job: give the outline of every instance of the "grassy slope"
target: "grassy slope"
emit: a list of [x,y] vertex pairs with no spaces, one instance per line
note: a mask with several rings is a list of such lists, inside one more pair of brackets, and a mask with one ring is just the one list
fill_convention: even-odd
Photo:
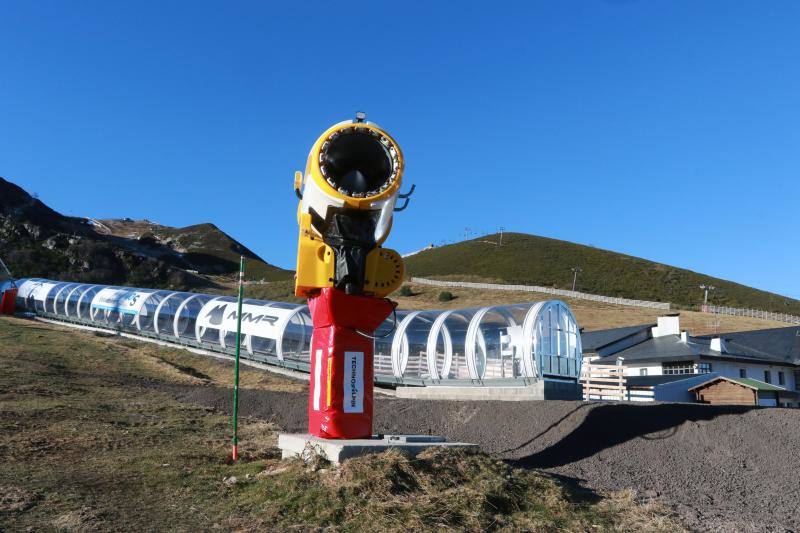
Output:
[[760,309],[800,315],[800,301],[698,273],[626,255],[568,242],[525,234],[505,233],[502,247],[484,241],[498,242],[499,236],[493,235],[424,251],[406,259],[407,270],[411,275],[425,277],[448,277],[454,279],[481,278],[500,282],[571,288],[573,278],[572,267],[579,266],[584,270],[579,276],[578,290],[598,294],[656,301],[666,301],[687,307],[696,307],[701,303],[702,295],[699,285],[709,283],[717,287],[712,302],[722,305]]
[[[549,299],[549,295],[539,293],[469,289],[446,289],[456,297],[448,302],[440,302],[437,297],[443,288],[422,285],[408,284],[412,291],[412,296],[402,296],[398,291],[390,297],[397,301],[400,309],[453,309],[508,304]],[[666,311],[634,307],[613,305],[596,302],[563,298],[572,310],[580,326],[587,331],[650,323],[654,323]],[[785,323],[745,317],[717,315],[684,310],[680,312],[681,327],[689,330],[694,335],[763,329],[789,326]]]
[[[258,420],[242,421],[243,460],[233,465],[227,462],[229,419],[209,410],[179,403],[146,385],[155,381],[190,383],[227,383],[231,367],[216,360],[174,350],[101,337],[17,319],[0,319],[0,530],[49,529],[86,530],[283,530],[294,526],[304,530],[329,527],[345,530],[486,529],[594,531],[678,530],[657,506],[636,504],[629,493],[616,494],[600,499],[569,492],[556,479],[536,472],[517,469],[483,455],[445,451],[429,452],[413,462],[393,452],[349,461],[336,469],[319,460],[282,462],[275,446],[275,428]],[[305,390],[305,385],[244,368],[243,386],[287,390]],[[237,483],[224,483],[233,475]]]
[[[446,289],[456,297],[448,302],[439,302],[438,297],[443,288],[407,283],[412,292],[412,296],[402,296],[398,290],[390,298],[398,303],[398,308],[412,310],[453,309],[509,304],[550,299],[549,295],[539,293],[470,289]],[[665,311],[562,298],[571,308],[581,327],[588,331],[656,322],[658,316],[663,315]],[[694,335],[786,327],[785,323],[746,317],[707,314],[695,311],[681,310],[681,327],[687,329]],[[306,303],[303,299],[295,297],[293,293],[294,286],[292,281],[280,281],[264,284],[251,284],[245,288],[245,297],[299,303]],[[235,286],[228,284],[218,291],[231,296],[236,294]]]

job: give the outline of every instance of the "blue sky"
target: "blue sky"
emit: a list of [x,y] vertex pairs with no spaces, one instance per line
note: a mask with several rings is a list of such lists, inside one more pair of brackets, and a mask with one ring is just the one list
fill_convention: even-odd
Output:
[[402,252],[464,237],[465,227],[476,233],[504,228],[612,249],[798,297],[800,181],[800,3],[793,1],[696,1],[562,0],[546,2],[104,2],[4,2],[0,8],[0,173],[63,213],[82,216],[145,218],[175,227],[211,221],[273,263],[292,269],[296,248],[296,201],[292,191],[293,171],[303,167],[309,146],[325,128],[363,109],[398,140],[407,158],[406,182],[418,184],[412,207],[398,216],[388,245]]

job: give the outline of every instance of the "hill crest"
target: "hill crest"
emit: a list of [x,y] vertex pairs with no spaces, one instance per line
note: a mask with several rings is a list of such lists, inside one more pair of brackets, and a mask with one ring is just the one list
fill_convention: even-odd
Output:
[[712,304],[765,310],[800,315],[800,301],[788,297],[688,270],[628,255],[576,243],[521,233],[504,233],[502,247],[496,234],[420,251],[406,258],[407,271],[414,276],[473,281],[481,280],[504,283],[538,285],[566,289],[572,289],[573,267],[580,267],[576,290],[595,294],[653,301],[670,302],[682,308],[698,308],[702,303],[703,293],[699,286],[705,283],[716,287],[709,300]]

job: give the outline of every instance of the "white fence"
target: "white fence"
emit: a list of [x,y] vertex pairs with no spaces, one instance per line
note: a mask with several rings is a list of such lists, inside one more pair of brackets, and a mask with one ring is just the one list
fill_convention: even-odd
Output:
[[759,310],[747,309],[719,306],[707,305],[702,308],[704,312],[716,314],[721,314],[725,315],[750,317],[794,324],[800,324],[800,317],[786,314]]
[[584,400],[611,400],[622,401],[626,399],[626,384],[625,367],[620,364],[610,365],[595,364],[589,361],[584,360],[581,375],[579,380],[582,385]]
[[434,280],[425,278],[411,277],[409,282],[420,284],[453,288],[466,288],[541,293],[575,299],[594,301],[613,304],[667,310],[671,309],[671,304],[667,302],[656,302],[612,297],[539,286],[480,283]]
[[650,402],[655,401],[655,394],[653,390],[637,389],[628,389],[626,392],[625,400],[635,402]]
[[614,395],[610,395],[595,393],[587,394],[585,392],[583,397],[585,401],[620,401],[643,402],[651,402],[655,401],[655,394],[653,390],[641,390],[633,389],[624,391],[622,398],[615,394]]
[[604,365],[592,363],[589,359],[584,359],[581,374],[579,381],[582,385],[583,391],[583,400],[588,401],[616,401],[651,402],[655,400],[655,393],[652,387],[644,389],[628,389],[625,372],[625,368],[619,360],[616,365]]

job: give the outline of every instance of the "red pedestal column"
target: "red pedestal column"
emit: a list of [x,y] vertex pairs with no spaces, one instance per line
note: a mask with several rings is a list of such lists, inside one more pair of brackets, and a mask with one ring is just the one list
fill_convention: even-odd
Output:
[[308,299],[314,327],[311,350],[311,382],[308,409],[310,434],[331,439],[345,439],[368,438],[372,436],[373,394],[373,359],[374,341],[356,332],[357,330],[370,335],[391,314],[394,304],[387,299],[348,295],[338,289],[324,288],[318,296]]
[[17,288],[12,288],[6,290],[0,294],[0,314],[13,315],[15,308],[15,302],[17,294]]

